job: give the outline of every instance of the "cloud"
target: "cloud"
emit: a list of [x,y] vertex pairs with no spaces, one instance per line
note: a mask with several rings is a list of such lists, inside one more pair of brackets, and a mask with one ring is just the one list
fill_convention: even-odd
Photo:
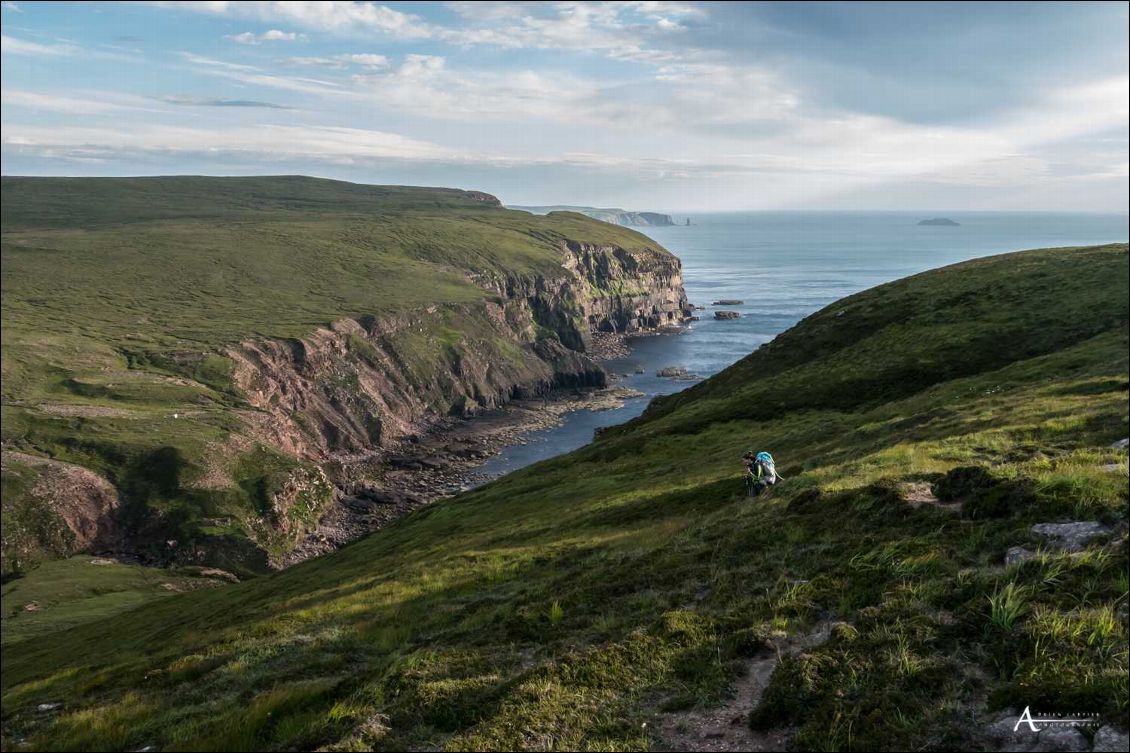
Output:
[[87,91],[76,94],[64,94],[40,92],[5,87],[2,91],[4,105],[32,110],[74,115],[92,115],[123,110],[161,112],[144,98],[128,94],[102,91]]
[[133,62],[137,60],[136,55],[82,48],[66,40],[56,40],[50,43],[44,43],[34,42],[5,35],[0,35],[0,53],[7,55],[32,56],[51,58],[61,58],[78,56],[92,58]]
[[331,56],[301,57],[292,57],[282,60],[284,64],[295,66],[308,66],[335,69],[345,69],[352,65],[356,65],[370,69],[381,69],[389,66],[389,59],[383,55],[371,53],[344,53]]
[[[638,2],[562,2],[484,2],[386,6],[376,2],[156,3],[169,8],[212,14],[213,36],[247,27],[233,42],[283,46],[251,63],[180,52],[175,73],[212,78],[211,96],[110,97],[88,92],[38,93],[30,83],[5,100],[17,117],[28,109],[62,114],[36,121],[53,129],[4,125],[7,153],[134,164],[171,164],[170,155],[184,155],[181,164],[224,164],[227,155],[239,155],[240,163],[349,164],[397,160],[401,176],[483,175],[488,171],[598,173],[615,181],[686,181],[688,201],[714,177],[736,201],[793,203],[887,186],[932,186],[947,197],[963,186],[974,192],[1040,191],[1056,182],[1125,181],[1127,110],[1125,56],[1110,64],[1110,50],[1125,50],[1125,40],[1102,47],[1082,74],[1069,60],[1088,38],[1069,23],[1062,42],[1039,34],[1046,61],[1030,64],[1018,55],[1031,47],[1026,20],[1003,38],[1007,54],[961,54],[991,48],[1012,17],[995,6],[963,15],[931,10],[921,17],[911,6],[836,6],[815,15],[804,6]],[[35,56],[38,66],[65,65],[101,52],[95,42],[80,38],[88,47],[20,31],[34,41],[4,36],[4,54]],[[317,33],[318,48],[306,57],[282,43]],[[115,110],[147,103],[164,117],[119,117]],[[275,114],[296,97],[276,92],[302,94],[302,110]],[[444,172],[440,165],[473,165],[478,172]],[[1065,22],[1078,15],[1058,8],[1051,14]],[[1038,76],[1062,62],[1070,72]],[[1101,13],[1091,5],[1078,16]]]
[[76,54],[79,50],[77,46],[67,43],[43,44],[15,38],[5,35],[0,35],[0,51],[4,54],[32,56],[68,56]]
[[513,168],[550,167],[582,169],[589,172],[645,174],[649,176],[706,176],[748,171],[729,164],[699,164],[688,161],[630,158],[583,152],[524,157],[446,147],[439,144],[374,129],[317,126],[290,126],[262,124],[211,129],[174,125],[26,126],[6,124],[2,139],[3,148],[10,153],[55,159],[124,161],[138,155],[204,157],[228,156],[265,163],[296,160],[337,165],[360,165],[392,162]]
[[264,125],[227,127],[212,129],[167,125],[125,124],[121,126],[32,126],[6,125],[3,135],[4,147],[58,156],[107,157],[132,152],[197,153],[227,153],[251,155],[264,160],[290,159],[301,157],[340,162],[364,159],[457,160],[463,156],[461,152],[393,133],[367,129],[334,127]]
[[121,105],[99,100],[33,92],[24,90],[10,89],[4,88],[0,94],[5,105],[44,111],[75,114],[91,114],[105,112],[109,110],[120,109]]
[[525,70],[495,71],[450,68],[442,55],[407,54],[398,65],[382,70],[357,74],[351,78],[354,96],[363,100],[378,103],[391,110],[415,114],[432,119],[478,122],[489,121],[518,121],[534,118],[564,123],[605,121],[606,117],[598,112],[603,102],[597,82],[568,74]]
[[151,4],[175,10],[189,10],[202,13],[251,19],[267,22],[283,22],[307,28],[339,32],[374,31],[405,39],[422,39],[432,36],[432,28],[419,17],[369,2],[301,1],[260,2],[252,0],[238,2],[157,2]]
[[697,51],[684,48],[659,48],[652,42],[662,41],[673,32],[685,30],[684,20],[704,17],[704,11],[686,3],[623,2],[600,3],[561,2],[552,4],[516,3],[456,3],[453,7],[470,26],[459,29],[446,28],[437,31],[434,36],[450,43],[464,45],[487,45],[512,49],[564,49],[599,53],[613,59],[657,64],[685,59],[686,55],[697,56]]
[[23,12],[17,3],[11,0],[5,0],[2,2],[0,2],[0,7],[4,10],[18,13]]
[[207,107],[259,108],[287,110],[292,108],[286,106],[268,102],[255,100],[212,98],[186,97],[171,95],[167,95],[153,98],[159,101],[180,106]]
[[349,96],[350,92],[335,82],[303,77],[281,76],[265,72],[257,66],[238,64],[197,55],[187,52],[181,52],[179,56],[196,67],[197,71],[246,84],[263,86],[302,93],[332,96]]
[[226,35],[225,38],[240,44],[251,45],[258,45],[264,42],[283,41],[304,41],[307,39],[306,35],[294,32],[286,32],[276,29],[272,29],[265,32],[258,34],[249,31],[233,35]]
[[[629,2],[590,3],[586,2],[526,3],[457,2],[448,4],[460,18],[460,24],[450,26],[430,22],[419,16],[372,2],[254,2],[220,2],[161,2],[151,3],[166,8],[290,25],[347,35],[378,34],[399,40],[416,41],[429,40],[464,46],[482,45],[510,49],[566,49],[603,54],[613,59],[657,63],[684,59],[681,49],[659,49],[649,43],[653,39],[663,39],[686,28],[686,20],[706,17],[703,9],[689,3]],[[254,36],[247,32],[243,36],[250,45]]]

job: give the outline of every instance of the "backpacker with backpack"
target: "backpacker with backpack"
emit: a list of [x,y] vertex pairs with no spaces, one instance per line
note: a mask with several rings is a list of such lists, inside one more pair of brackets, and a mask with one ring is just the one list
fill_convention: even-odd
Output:
[[771,454],[765,451],[759,452],[755,455],[750,451],[742,457],[749,462],[748,472],[746,478],[749,495],[754,498],[781,479],[775,469],[775,463]]

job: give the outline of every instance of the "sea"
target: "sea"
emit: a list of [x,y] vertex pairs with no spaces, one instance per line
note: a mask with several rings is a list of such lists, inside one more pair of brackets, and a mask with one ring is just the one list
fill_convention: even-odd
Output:
[[[843,297],[889,281],[970,259],[1025,249],[1089,245],[1128,241],[1130,224],[1127,215],[1034,213],[791,212],[675,214],[675,226],[638,228],[682,260],[685,286],[690,302],[707,307],[682,333],[631,338],[629,356],[605,362],[610,373],[621,375],[617,384],[643,393],[615,409],[574,411],[558,426],[530,432],[479,468],[476,476],[487,480],[590,443],[597,428],[621,423],[639,415],[652,398],[688,388],[693,382],[657,377],[655,371],[666,366],[682,367],[705,378],[717,373],[810,314]],[[940,216],[954,220],[958,226],[918,225],[920,220]],[[741,312],[740,319],[714,320],[713,311],[719,308]],[[741,305],[711,306],[714,300],[741,299]]]

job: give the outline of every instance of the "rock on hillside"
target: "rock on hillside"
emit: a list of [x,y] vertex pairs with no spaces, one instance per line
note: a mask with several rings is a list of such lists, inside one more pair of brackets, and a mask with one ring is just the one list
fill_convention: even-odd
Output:
[[84,467],[5,449],[0,456],[5,481],[3,502],[3,547],[2,570],[5,576],[25,569],[44,559],[62,558],[83,550],[113,549],[120,543],[121,531],[115,517],[120,503],[117,490],[104,478]]

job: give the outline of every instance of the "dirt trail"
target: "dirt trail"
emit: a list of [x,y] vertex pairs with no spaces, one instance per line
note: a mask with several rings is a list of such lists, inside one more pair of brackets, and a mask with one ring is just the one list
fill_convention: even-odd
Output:
[[785,656],[797,654],[826,642],[831,633],[834,622],[826,621],[818,624],[811,632],[779,639],[761,655],[749,660],[746,674],[735,681],[732,698],[719,706],[707,709],[661,714],[656,717],[657,749],[667,751],[785,751],[790,735],[787,730],[755,731],[748,726],[750,712],[756,708],[780,659]]

